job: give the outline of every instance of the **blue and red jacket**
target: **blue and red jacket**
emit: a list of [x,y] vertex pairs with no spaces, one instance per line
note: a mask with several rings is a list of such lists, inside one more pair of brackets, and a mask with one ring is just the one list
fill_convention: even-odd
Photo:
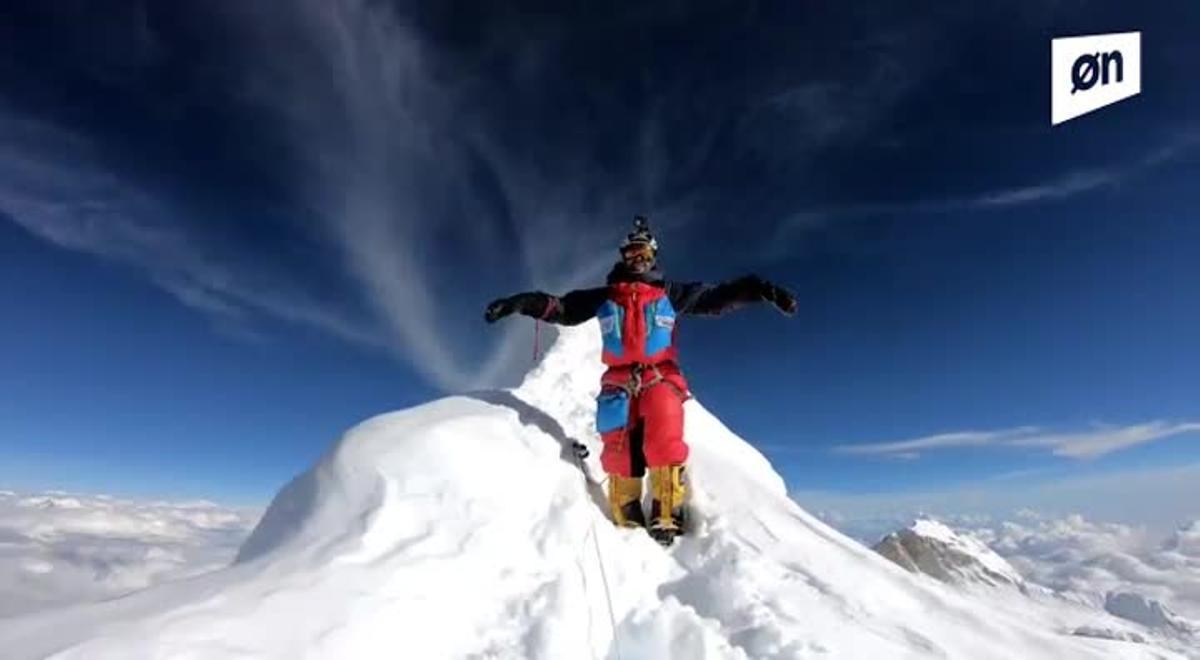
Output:
[[675,341],[676,313],[665,288],[641,282],[620,282],[609,285],[607,298],[595,312],[601,328],[603,344],[602,361],[611,367],[620,367],[638,364],[649,365],[668,361],[675,362],[678,356]]
[[604,385],[625,387],[635,370],[643,371],[650,367],[686,396],[687,384],[679,368],[676,341],[677,318],[685,315],[718,316],[745,304],[764,300],[765,282],[758,277],[748,276],[720,284],[667,282],[656,269],[642,276],[628,273],[619,262],[610,273],[606,286],[572,291],[560,297],[537,291],[512,297],[518,313],[562,325],[577,325],[594,318],[599,319],[603,341],[602,361],[609,367],[601,380]]

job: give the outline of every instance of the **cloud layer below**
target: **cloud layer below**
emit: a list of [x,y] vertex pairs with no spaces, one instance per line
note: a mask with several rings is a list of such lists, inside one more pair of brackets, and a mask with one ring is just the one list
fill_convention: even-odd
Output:
[[1056,518],[1025,512],[1016,519],[987,525],[967,526],[971,533],[1007,559],[1028,579],[1057,590],[1081,595],[1101,607],[1107,592],[1133,592],[1158,600],[1190,619],[1200,620],[1200,519],[1184,524],[1162,539],[1140,527],[1092,521],[1078,515]]
[[29,494],[0,491],[0,618],[51,608],[115,597],[159,583],[204,573],[228,565],[261,512],[231,509],[207,502],[134,501],[101,495],[79,495],[56,492]]
[[[233,509],[206,502],[135,501],[104,496],[51,492],[27,495],[0,490],[0,617],[114,597],[159,583],[204,573],[228,565],[262,512]],[[1101,606],[1108,591],[1131,591],[1159,600],[1190,619],[1200,620],[1200,518],[1164,532],[1121,523],[1103,522],[1079,514],[1053,515],[1025,510],[1009,514],[955,513],[938,516],[956,528],[977,537],[1011,562],[1027,579]],[[898,511],[889,519],[855,517],[824,511],[821,516],[866,543],[929,511],[912,507],[906,515]]]
[[1025,509],[1000,513],[983,510],[930,513],[930,508],[914,507],[905,512],[895,509],[888,515],[862,515],[827,509],[819,512],[820,518],[870,547],[886,534],[908,526],[913,520],[932,517],[981,542],[1006,559],[1027,580],[1102,609],[1109,592],[1131,592],[1156,600],[1188,619],[1200,622],[1200,516],[1200,509],[1191,508],[1191,517],[1185,516],[1165,529],[1108,521],[1076,513],[1061,515]]

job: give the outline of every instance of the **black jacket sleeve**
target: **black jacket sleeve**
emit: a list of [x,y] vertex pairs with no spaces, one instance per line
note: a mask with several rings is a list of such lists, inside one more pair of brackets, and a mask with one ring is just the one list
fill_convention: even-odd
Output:
[[678,315],[718,316],[749,303],[764,301],[767,283],[755,275],[748,275],[728,282],[717,284],[672,282],[668,284],[668,293],[671,303]]
[[596,313],[606,298],[607,288],[574,290],[562,296],[557,296],[539,291],[518,294],[508,299],[515,305],[515,312],[552,323],[571,326],[580,324],[595,317]]

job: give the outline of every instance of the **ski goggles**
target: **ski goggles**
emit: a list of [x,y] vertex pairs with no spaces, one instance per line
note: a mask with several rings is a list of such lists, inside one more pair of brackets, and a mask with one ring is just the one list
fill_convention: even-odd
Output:
[[629,260],[637,258],[653,259],[656,253],[650,245],[642,243],[635,243],[621,248],[622,259]]

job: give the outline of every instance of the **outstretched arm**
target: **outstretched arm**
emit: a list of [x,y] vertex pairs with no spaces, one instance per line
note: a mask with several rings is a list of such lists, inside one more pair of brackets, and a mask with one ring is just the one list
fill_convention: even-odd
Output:
[[678,314],[714,316],[718,316],[749,303],[762,302],[769,302],[786,315],[793,315],[797,309],[796,300],[790,292],[755,275],[748,275],[731,281],[715,285],[700,283],[670,283],[669,293],[672,305]]
[[542,292],[527,292],[496,300],[489,304],[485,313],[485,321],[492,323],[506,316],[516,313],[553,323],[563,325],[578,325],[594,317],[598,309],[605,299],[606,288],[597,288],[572,291],[560,297]]

